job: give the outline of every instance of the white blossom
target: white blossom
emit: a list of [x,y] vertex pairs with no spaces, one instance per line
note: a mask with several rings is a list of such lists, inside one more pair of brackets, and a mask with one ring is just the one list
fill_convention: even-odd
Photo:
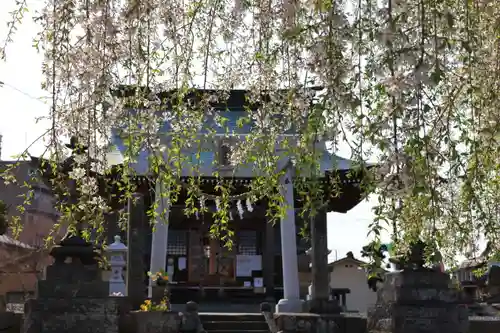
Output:
[[80,167],[75,167],[77,168],[73,168],[73,170],[68,173],[70,174],[68,174],[71,179],[78,180],[82,179],[85,175],[86,174],[85,169],[84,169]]
[[78,165],[85,165],[88,160],[88,156],[85,154],[76,154],[72,157],[74,158],[74,162]]

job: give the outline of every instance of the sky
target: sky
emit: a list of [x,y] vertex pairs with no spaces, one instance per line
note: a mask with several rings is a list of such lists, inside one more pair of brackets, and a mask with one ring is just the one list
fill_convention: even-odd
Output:
[[[2,138],[0,158],[4,160],[12,159],[14,155],[20,154],[29,147],[29,153],[35,156],[40,155],[44,150],[44,143],[40,141],[35,142],[49,127],[48,121],[36,121],[37,118],[48,116],[50,105],[46,101],[50,94],[41,89],[42,76],[41,65],[43,57],[32,46],[32,40],[39,28],[31,20],[32,10],[26,15],[24,20],[13,37],[14,41],[7,46],[7,58],[5,62],[0,62],[0,82],[4,82],[0,87],[0,134]],[[328,247],[332,252],[328,260],[332,261],[343,257],[351,250],[356,257],[360,256],[361,247],[370,241],[367,237],[368,226],[373,219],[372,207],[375,201],[373,197],[363,201],[346,214],[334,213],[328,213]],[[7,31],[6,23],[10,18],[9,13],[13,8],[14,0],[1,0],[0,5],[0,43],[4,41]],[[39,7],[36,0],[29,0],[28,3],[30,10]],[[336,153],[340,156],[348,158],[349,152],[342,148]]]

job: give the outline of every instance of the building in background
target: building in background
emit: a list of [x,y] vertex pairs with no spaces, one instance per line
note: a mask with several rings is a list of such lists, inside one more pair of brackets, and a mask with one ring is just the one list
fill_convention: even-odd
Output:
[[[15,216],[19,216],[23,229],[18,238],[14,239],[10,229],[5,230],[4,234],[0,236],[0,297],[5,297],[7,293],[22,294],[34,292],[35,283],[44,267],[51,261],[44,249],[44,240],[50,232],[58,218],[58,213],[54,206],[54,201],[50,191],[43,183],[37,180],[36,171],[31,167],[30,162],[21,161],[14,168],[15,161],[0,161],[0,170],[12,169],[12,174],[15,180],[0,178],[0,200],[7,206],[6,217],[8,222]],[[30,206],[24,205],[24,198],[28,193],[29,189],[25,186],[25,182],[32,184],[33,198]],[[17,206],[24,206],[25,210],[21,213]]]
[[346,301],[346,310],[355,312],[366,313],[369,307],[375,304],[377,295],[377,293],[370,289],[367,283],[367,274],[363,266],[366,263],[354,257],[352,252],[348,252],[346,257],[337,260],[329,264],[330,270],[330,286],[332,290],[339,289],[348,289],[351,291],[347,294]]

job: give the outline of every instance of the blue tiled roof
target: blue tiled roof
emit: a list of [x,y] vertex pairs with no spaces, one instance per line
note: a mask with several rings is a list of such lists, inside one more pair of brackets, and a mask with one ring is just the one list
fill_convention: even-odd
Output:
[[[248,116],[248,112],[243,110],[221,110],[217,112],[221,119],[215,120],[213,115],[205,117],[202,128],[200,132],[201,134],[213,131],[218,134],[250,134],[254,125],[254,121]],[[161,128],[161,132],[166,133],[172,130],[171,123],[166,120]],[[293,130],[289,129],[284,133],[288,134],[292,134]]]
[[[246,111],[232,110],[230,111],[220,111],[221,116],[227,119],[225,127],[217,126],[213,117],[211,119],[207,118],[203,129],[200,134],[207,133],[208,130],[211,129],[220,134],[246,134],[251,132],[252,128],[252,124],[244,121],[239,121],[246,117]],[[190,166],[199,165],[201,174],[209,176],[214,172],[215,153],[211,151],[206,152],[201,152],[198,160],[196,153],[189,153],[191,156],[186,163],[184,172],[189,173]],[[352,168],[352,161],[340,157],[331,153],[323,146],[324,151],[320,164],[321,173],[334,170],[346,170]],[[148,155],[148,151],[142,150],[139,155],[136,162],[131,166],[140,174],[144,174],[148,173],[149,166]],[[115,130],[112,137],[112,144],[115,145],[120,153],[123,154],[127,151],[123,138],[120,137],[119,132]],[[251,166],[240,166],[240,173],[252,175],[253,173]],[[165,122],[161,128],[159,133],[167,133],[172,130],[169,123]],[[137,112],[135,109],[130,112]]]
[[194,165],[198,164],[203,165],[211,165],[214,163],[215,159],[215,153],[213,152],[199,152],[199,158],[197,157],[198,153],[194,152],[196,153],[190,153],[190,158],[186,161]]
[[[245,111],[241,110],[242,111],[219,111],[219,115],[221,116],[221,121],[223,126],[218,125],[215,120],[213,116],[206,116],[204,120],[202,129],[200,132],[201,134],[205,133],[209,133],[209,131],[214,131],[219,134],[247,134],[251,132],[252,128],[252,124],[246,120],[247,114]],[[160,130],[161,132],[166,133],[172,131],[171,122],[165,121],[163,125]]]

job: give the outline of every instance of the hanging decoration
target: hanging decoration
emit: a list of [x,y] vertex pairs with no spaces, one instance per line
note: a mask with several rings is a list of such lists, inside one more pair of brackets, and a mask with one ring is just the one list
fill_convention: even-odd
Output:
[[[245,212],[253,212],[254,208],[252,202],[249,200],[247,200],[244,206],[241,200],[237,200],[235,204],[229,203],[228,213],[229,221],[233,221],[236,213],[241,221],[244,217]],[[204,211],[203,207],[211,211],[219,212],[221,209],[221,203],[219,198],[214,199],[215,206],[206,206],[200,207],[200,211]],[[198,211],[195,211],[195,216],[198,221],[199,215]],[[201,206],[201,202],[205,203],[204,199],[199,201]],[[235,211],[234,206],[236,209]]]
[[237,204],[236,205],[240,219],[244,219],[243,218],[244,211],[243,208],[241,201],[242,200],[237,200]]
[[251,212],[253,211],[253,208],[252,203],[249,197],[247,197],[246,202],[246,206],[248,211]]

